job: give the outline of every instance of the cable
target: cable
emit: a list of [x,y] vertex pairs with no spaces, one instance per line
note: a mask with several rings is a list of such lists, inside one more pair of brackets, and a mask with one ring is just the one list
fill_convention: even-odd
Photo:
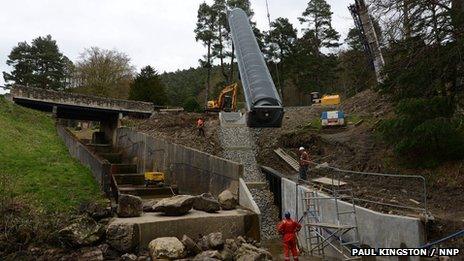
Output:
[[[278,67],[277,63],[274,63],[275,65],[276,74],[277,82],[280,92],[281,100],[283,97],[283,92],[281,86],[280,80]],[[271,24],[271,22],[269,8],[268,0],[265,0],[267,14],[269,30],[269,32],[268,34],[270,39],[270,34],[272,29]],[[283,104],[283,100],[281,101]],[[282,58],[281,61],[282,63]]]

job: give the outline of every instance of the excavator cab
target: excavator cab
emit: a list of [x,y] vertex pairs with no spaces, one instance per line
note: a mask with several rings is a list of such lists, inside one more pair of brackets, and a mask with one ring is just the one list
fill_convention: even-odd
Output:
[[218,99],[216,100],[212,100],[208,101],[206,111],[210,111],[215,112],[224,111],[228,112],[232,111],[236,111],[237,107],[237,91],[238,85],[239,84],[235,83],[230,85],[224,87],[224,88],[219,95]]

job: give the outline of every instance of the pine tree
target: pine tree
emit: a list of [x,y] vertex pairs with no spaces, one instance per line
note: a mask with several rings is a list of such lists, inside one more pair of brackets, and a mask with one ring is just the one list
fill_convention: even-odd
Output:
[[202,61],[200,58],[200,63],[203,67],[207,68],[207,77],[205,97],[205,104],[208,102],[210,89],[211,89],[211,71],[213,58],[212,53],[212,49],[215,37],[215,31],[216,29],[218,16],[214,9],[206,3],[202,3],[199,7],[197,17],[197,21],[196,28],[194,31],[196,35],[196,41],[202,41],[203,45],[207,47],[207,52]]
[[289,21],[287,18],[278,18],[271,23],[271,28],[265,38],[266,44],[266,49],[265,53],[270,63],[276,63],[278,68],[278,75],[274,78],[279,81],[278,86],[280,86],[280,91],[282,100],[284,100],[284,94],[285,96],[284,88],[285,84],[284,83],[285,77],[284,66],[284,62],[289,56],[294,49],[297,38],[297,31]]
[[4,80],[8,83],[7,86],[12,85],[7,82],[13,82],[17,84],[47,89],[58,90],[63,90],[69,86],[69,80],[71,76],[73,66],[71,61],[60,52],[55,40],[49,35],[45,37],[39,37],[33,40],[30,45],[26,42],[20,42],[17,46],[12,49],[7,61],[7,65],[12,66],[13,70],[9,73],[3,72]]
[[159,106],[166,105],[167,101],[167,97],[164,84],[162,83],[158,74],[151,66],[147,66],[142,68],[140,73],[136,77],[131,86],[129,94],[129,99],[142,101],[151,102]]
[[302,24],[307,23],[307,28],[304,29],[305,33],[314,39],[314,43],[319,51],[323,47],[339,47],[338,41],[340,37],[338,33],[332,26],[332,14],[330,5],[324,0],[310,0],[307,7],[303,13],[299,20]]

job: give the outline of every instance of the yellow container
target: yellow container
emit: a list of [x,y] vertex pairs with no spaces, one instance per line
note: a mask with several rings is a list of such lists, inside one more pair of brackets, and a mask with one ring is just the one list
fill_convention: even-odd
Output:
[[146,181],[155,182],[164,182],[164,173],[162,172],[145,172],[144,176]]
[[336,105],[340,104],[340,95],[324,95],[321,99],[321,104],[324,105]]

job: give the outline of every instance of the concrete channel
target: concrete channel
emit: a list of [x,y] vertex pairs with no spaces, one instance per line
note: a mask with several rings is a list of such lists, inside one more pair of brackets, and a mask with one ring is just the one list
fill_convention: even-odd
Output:
[[[109,225],[124,227],[124,231],[130,231],[132,244],[141,247],[146,247],[151,240],[160,237],[174,236],[181,238],[184,234],[192,238],[220,231],[227,238],[243,236],[260,241],[260,212],[250,193],[246,184],[241,178],[243,173],[243,165],[190,148],[172,143],[160,138],[154,138],[127,128],[117,128],[112,146],[127,162],[121,163],[121,168],[126,169],[131,165],[131,177],[127,179],[126,174],[114,174],[118,180],[127,180],[131,182],[146,170],[156,168],[165,172],[167,184],[175,185],[180,194],[195,195],[208,192],[216,196],[227,188],[238,198],[239,204],[236,210],[220,211],[215,214],[192,210],[187,215],[176,217],[169,217],[156,213],[143,213],[141,217],[127,218],[113,218]],[[109,191],[109,183],[108,179],[111,163],[74,136],[71,131],[59,125],[58,130],[59,135],[64,141],[71,155],[85,165],[89,167],[103,191]],[[144,196],[143,188],[138,189],[133,194]],[[166,192],[165,197],[173,194]],[[112,153],[111,158],[116,157]],[[124,191],[125,187],[119,189]]]

